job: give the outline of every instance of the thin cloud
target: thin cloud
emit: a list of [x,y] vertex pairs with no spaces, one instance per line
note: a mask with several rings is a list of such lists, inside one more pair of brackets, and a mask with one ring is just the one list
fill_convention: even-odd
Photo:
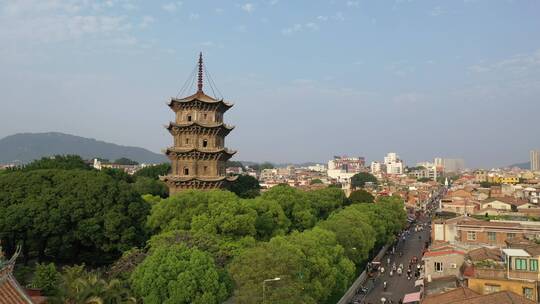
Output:
[[183,3],[180,1],[176,2],[170,2],[163,5],[162,4],[162,9],[170,13],[176,12],[181,7]]
[[255,9],[255,8],[254,4],[250,3],[246,3],[241,6],[241,9],[248,13],[252,13]]
[[429,12],[429,14],[430,16],[435,17],[439,16],[445,13],[446,12],[442,7],[438,6],[434,8]]
[[360,6],[360,2],[358,1],[347,1],[346,4],[346,6],[351,7],[358,7]]
[[140,28],[146,28],[153,23],[154,23],[155,19],[151,16],[143,16],[141,21],[139,25]]

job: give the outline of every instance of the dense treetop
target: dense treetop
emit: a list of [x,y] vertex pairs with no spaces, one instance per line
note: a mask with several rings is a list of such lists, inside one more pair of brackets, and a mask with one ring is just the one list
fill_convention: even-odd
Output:
[[356,188],[360,187],[364,187],[366,183],[370,182],[374,184],[377,184],[378,182],[377,178],[371,174],[366,172],[360,172],[351,177],[351,183],[352,187],[356,187]]

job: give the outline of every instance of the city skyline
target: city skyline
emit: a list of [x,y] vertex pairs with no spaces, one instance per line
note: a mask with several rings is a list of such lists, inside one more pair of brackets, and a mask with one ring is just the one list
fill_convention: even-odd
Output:
[[[224,97],[237,103],[228,118],[237,128],[226,144],[238,149],[237,160],[282,162],[325,161],[335,154],[362,155],[368,160],[380,160],[388,151],[397,151],[408,165],[438,156],[464,158],[468,167],[498,167],[528,160],[528,151],[538,148],[540,131],[535,125],[535,115],[540,109],[537,97],[540,91],[540,42],[529,38],[539,36],[540,21],[534,15],[540,8],[539,2],[477,1],[452,2],[394,1],[371,3],[356,1],[325,1],[294,3],[279,1],[248,1],[236,3],[197,1],[143,3],[139,1],[120,0],[89,3],[85,1],[42,1],[0,2],[0,39],[6,42],[0,50],[2,102],[8,113],[0,124],[0,138],[16,133],[57,131],[126,145],[141,146],[156,152],[172,144],[163,123],[174,118],[163,105],[169,98],[176,95],[193,68],[199,51],[204,51],[208,68]],[[132,130],[125,133],[120,126]]]

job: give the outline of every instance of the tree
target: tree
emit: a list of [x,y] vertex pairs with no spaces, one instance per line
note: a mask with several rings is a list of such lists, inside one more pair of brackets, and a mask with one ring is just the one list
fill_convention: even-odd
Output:
[[41,289],[42,293],[46,296],[54,296],[58,294],[58,289],[60,282],[61,278],[60,274],[53,263],[46,264],[42,264],[38,263],[36,266],[31,284],[32,288],[36,288]]
[[265,162],[261,164],[253,164],[249,166],[251,168],[257,171],[261,171],[265,169],[274,169],[274,165],[272,163],[268,162]]
[[112,304],[118,304],[127,303],[136,304],[136,299],[130,295],[130,291],[124,283],[116,278],[109,281],[101,277],[100,273],[94,272],[86,272],[83,265],[76,265],[71,267],[64,267],[61,282],[59,288],[59,295],[50,299],[52,303],[89,303],[97,304],[101,303]]
[[171,167],[170,163],[164,163],[162,164],[150,166],[145,167],[139,170],[134,174],[134,178],[143,177],[148,177],[154,179],[158,179],[160,175],[161,176],[167,175],[170,171]]
[[370,182],[374,184],[377,184],[378,182],[377,178],[371,174],[366,172],[361,172],[356,174],[351,177],[351,183],[352,187],[364,187],[367,182]]
[[316,217],[317,210],[310,204],[307,193],[287,185],[278,185],[263,193],[261,197],[265,200],[273,200],[279,203],[287,217],[291,220],[291,229],[296,229],[301,231],[313,227],[317,221],[317,215]]
[[26,172],[14,172],[0,177],[0,237],[8,252],[13,251],[17,243],[22,244],[25,261],[29,259],[32,252],[41,260],[48,256],[58,261],[98,263],[104,263],[118,257],[121,252],[135,246],[143,245],[146,238],[145,222],[149,211],[149,205],[125,182],[115,180],[106,174],[98,171],[80,170],[35,170]]
[[260,195],[260,186],[259,181],[255,178],[251,176],[247,175],[239,175],[236,180],[229,185],[228,190],[229,190],[237,195],[242,198],[254,198]]
[[215,304],[221,303],[227,299],[228,293],[227,286],[225,282],[224,274],[219,271],[210,255],[202,251],[182,245],[156,247],[147,258],[136,268],[131,277],[131,284],[133,289],[143,300],[147,304],[170,304],[174,303]]
[[239,161],[230,161],[230,160],[225,163],[226,168],[236,167],[240,167],[240,168],[244,169],[244,165]]
[[39,160],[36,160],[22,167],[21,171],[27,171],[47,169],[55,169],[72,170],[76,169],[85,170],[90,170],[91,168],[80,156],[76,155],[57,155],[50,157],[44,157]]
[[[162,231],[179,230],[190,230],[194,219],[200,216],[207,214],[211,208],[218,208],[210,205],[227,205],[232,204],[237,205],[240,199],[233,193],[227,191],[217,190],[203,191],[191,190],[187,190],[170,197],[162,200],[153,207],[152,212],[148,220],[148,224],[153,230],[158,232]],[[202,221],[202,219],[197,220]]]
[[422,178],[417,179],[417,181],[422,182],[428,182],[432,180],[431,178],[424,177]]
[[114,161],[115,164],[124,165],[138,165],[139,163],[133,160],[123,157]]
[[154,179],[148,177],[140,176],[136,180],[133,184],[133,189],[141,195],[149,194],[158,196],[164,198],[169,195],[169,190],[166,184],[160,180]]
[[268,242],[262,242],[257,246],[243,251],[239,256],[235,257],[228,267],[228,271],[235,282],[235,287],[234,295],[235,303],[241,304],[262,303],[262,292],[261,288],[264,280],[279,277],[281,281],[273,282],[271,286],[267,286],[266,293],[266,303],[282,303],[286,304],[299,303],[308,303],[313,304],[317,303],[311,296],[303,292],[308,282],[303,280],[306,272],[304,265],[305,257],[300,249],[283,237],[277,237]]
[[267,243],[262,243],[258,246],[244,250],[240,255],[234,258],[229,267],[229,272],[236,284],[235,299],[237,303],[256,303],[261,302],[261,284],[265,279],[280,277],[280,282],[276,282],[274,287],[267,290],[266,297],[267,303],[325,303],[335,293],[343,293],[348,287],[354,274],[354,264],[344,256],[343,248],[337,244],[335,236],[332,232],[318,228],[301,232],[295,232],[286,237],[279,236],[273,238]]
[[307,199],[309,203],[315,210],[315,214],[318,220],[326,219],[333,211],[343,206],[347,199],[343,190],[336,188],[327,187],[325,188],[314,190],[306,192]]
[[356,190],[351,193],[348,199],[351,204],[360,203],[373,203],[374,201],[374,196],[365,190],[363,189],[358,189],[360,190]]
[[322,180],[317,178],[316,179],[312,179],[310,183],[311,185],[318,184],[323,184]]
[[375,243],[375,232],[369,224],[369,220],[365,214],[351,207],[346,207],[346,208],[332,214],[327,220],[323,221],[318,224],[321,228],[331,231],[336,235],[337,242],[344,248],[346,256],[358,266],[362,264],[367,259],[369,254],[374,247]]
[[291,222],[287,217],[279,204],[273,200],[264,199],[258,198],[245,201],[249,206],[257,212],[257,216],[255,226],[257,233],[256,237],[260,240],[268,240],[272,237],[278,235],[285,235],[289,230]]
[[127,173],[123,170],[122,169],[108,168],[104,168],[100,171],[110,176],[114,179],[119,181],[120,180],[124,181],[128,183],[132,183],[134,181],[133,180],[132,176]]

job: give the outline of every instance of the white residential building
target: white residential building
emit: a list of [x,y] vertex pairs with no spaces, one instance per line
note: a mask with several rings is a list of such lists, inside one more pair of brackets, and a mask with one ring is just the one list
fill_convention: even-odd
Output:
[[396,153],[390,152],[392,153],[388,153],[386,157],[384,157],[384,163],[386,167],[386,173],[389,174],[395,175],[399,175],[403,174],[403,168],[404,166],[402,161]]

